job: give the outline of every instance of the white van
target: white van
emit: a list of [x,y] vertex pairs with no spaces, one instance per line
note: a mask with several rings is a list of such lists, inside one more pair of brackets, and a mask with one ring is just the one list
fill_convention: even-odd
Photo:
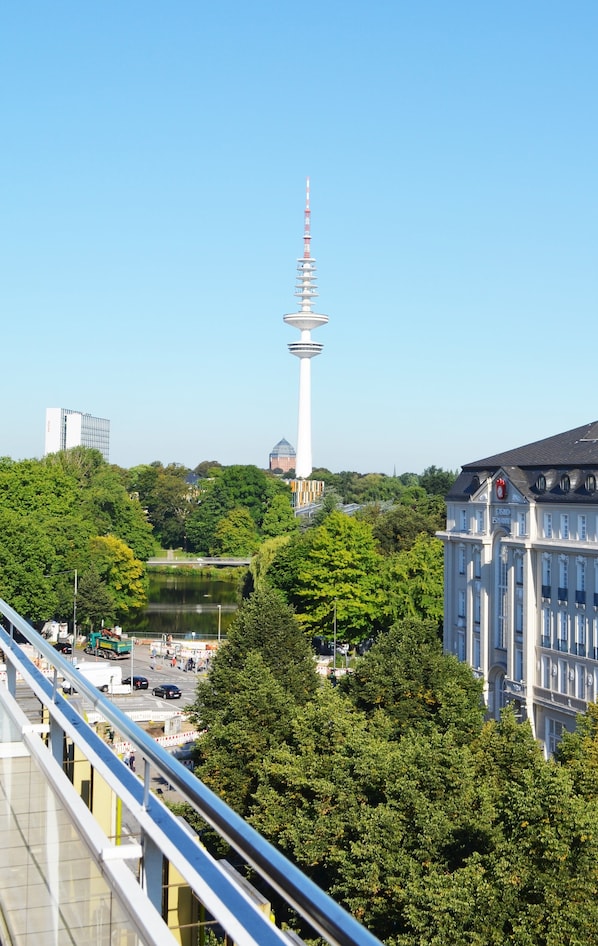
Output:
[[[122,667],[106,662],[81,661],[76,668],[85,678],[102,692],[115,692],[115,688],[122,686]],[[63,691],[67,693],[71,693],[71,685],[68,680],[64,680],[63,685]]]

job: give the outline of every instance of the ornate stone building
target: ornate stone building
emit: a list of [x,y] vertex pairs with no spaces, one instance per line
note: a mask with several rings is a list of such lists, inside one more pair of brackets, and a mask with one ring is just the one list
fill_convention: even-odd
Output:
[[447,497],[447,529],[439,535],[445,547],[444,646],[464,661],[483,679],[489,714],[496,717],[507,702],[514,703],[522,718],[528,718],[548,754],[553,752],[564,728],[573,729],[577,712],[584,712],[598,691],[598,421],[564,433],[465,465]]

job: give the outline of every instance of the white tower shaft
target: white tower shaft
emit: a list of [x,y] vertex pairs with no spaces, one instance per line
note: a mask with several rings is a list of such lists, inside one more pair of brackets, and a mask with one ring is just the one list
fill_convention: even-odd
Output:
[[299,403],[297,448],[296,453],[296,465],[295,474],[297,478],[308,478],[312,471],[311,415],[311,361],[309,357],[303,357],[300,361]]
[[301,340],[288,345],[289,351],[300,359],[299,407],[296,461],[296,478],[308,478],[312,471],[311,416],[311,374],[310,361],[322,351],[323,345],[311,341],[311,331],[328,322],[328,316],[312,312],[313,299],[317,297],[315,260],[311,256],[310,193],[308,177],[307,182],[304,233],[304,255],[298,262],[298,274],[295,294],[300,300],[300,311],[283,316],[285,323],[299,329],[301,333]]

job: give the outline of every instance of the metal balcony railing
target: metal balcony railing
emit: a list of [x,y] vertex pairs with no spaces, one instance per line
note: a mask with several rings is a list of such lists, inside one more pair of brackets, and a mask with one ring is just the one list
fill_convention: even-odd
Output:
[[[38,889],[42,889],[47,902],[45,920],[52,923],[53,941],[85,943],[162,944],[201,942],[200,928],[212,922],[237,946],[279,946],[298,941],[279,929],[248,891],[248,883],[210,855],[194,833],[150,791],[151,780],[157,772],[189,803],[198,815],[232,847],[242,862],[250,867],[326,942],[340,946],[381,946],[378,940],[130,719],[90,683],[2,599],[0,610],[10,628],[0,628],[0,647],[6,660],[6,686],[0,684],[0,800],[6,791],[6,811],[20,850],[31,850],[35,872],[48,869],[28,901],[21,902],[15,923],[37,907]],[[85,719],[74,701],[65,700],[58,687],[59,675],[71,681],[86,701],[136,749],[137,773],[131,771]],[[66,811],[68,829],[86,852],[79,879],[67,884],[59,874],[68,867],[61,832],[52,824],[57,811]],[[47,821],[42,838],[33,840],[27,835],[32,820],[22,797],[39,783]],[[50,666],[49,677],[13,638],[15,629],[33,645],[35,654]],[[0,943],[4,921],[8,925],[9,886],[6,875],[0,885]],[[21,710],[24,690],[36,707],[34,721]],[[35,844],[50,845],[52,854],[32,855]],[[195,912],[183,909],[185,890],[197,908]],[[14,940],[33,945],[42,941],[33,937]],[[128,820],[135,828],[128,834],[121,826]],[[90,914],[93,905],[93,915],[77,921],[74,913]],[[87,868],[99,876],[93,882],[87,879]],[[99,939],[100,923],[111,924]]]

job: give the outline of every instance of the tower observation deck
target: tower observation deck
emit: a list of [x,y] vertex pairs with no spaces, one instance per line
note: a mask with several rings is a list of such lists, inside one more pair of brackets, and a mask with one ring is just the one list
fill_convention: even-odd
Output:
[[298,259],[295,295],[300,299],[300,307],[297,312],[285,315],[283,319],[285,323],[300,330],[301,334],[300,340],[288,344],[289,352],[300,359],[299,405],[297,446],[296,457],[296,477],[307,478],[312,471],[311,422],[311,359],[321,353],[323,345],[311,340],[311,331],[328,323],[328,316],[312,312],[313,301],[317,296],[315,259],[311,255],[310,202],[310,182],[307,178],[304,235],[304,253],[302,258]]

